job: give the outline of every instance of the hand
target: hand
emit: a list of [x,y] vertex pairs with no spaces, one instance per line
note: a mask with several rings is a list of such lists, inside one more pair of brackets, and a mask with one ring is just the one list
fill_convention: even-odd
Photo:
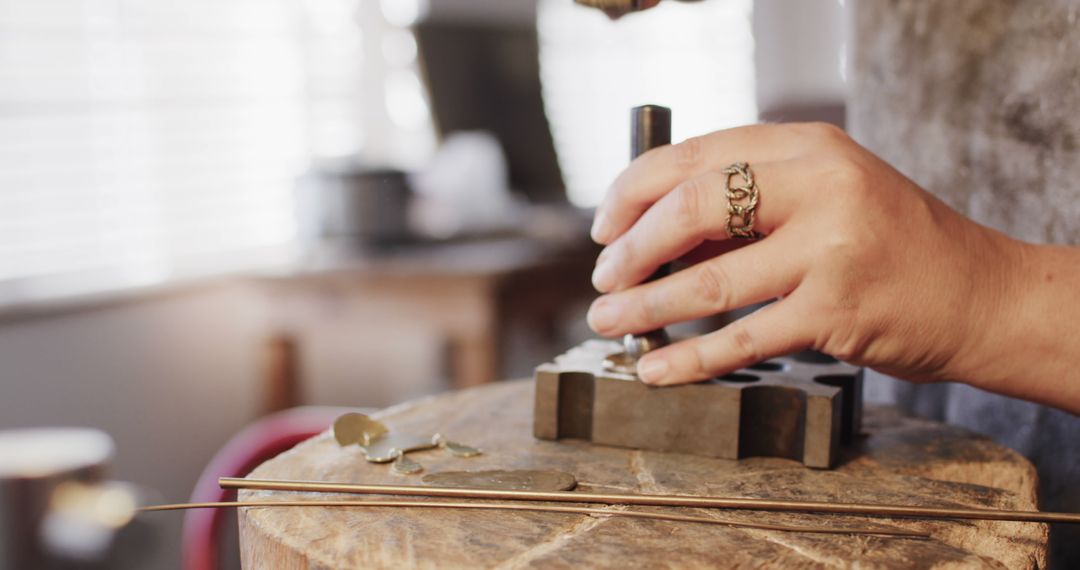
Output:
[[661,0],[574,0],[577,4],[588,6],[600,9],[613,20],[632,12],[640,11],[652,8],[659,4]]
[[[639,360],[638,373],[644,382],[659,385],[678,384],[713,377],[779,355],[812,348],[846,361],[912,380],[970,380],[994,376],[986,366],[1007,349],[1007,339],[995,333],[1003,319],[1013,318],[1025,256],[1024,245],[959,215],[852,140],[842,130],[818,123],[750,126],[721,131],[650,151],[637,159],[618,177],[596,214],[592,238],[607,246],[599,255],[593,285],[604,294],[591,307],[587,320],[596,333],[609,336],[640,332],[773,299],[779,300],[719,330],[651,352]],[[755,229],[765,237],[753,242],[730,240],[726,232],[726,176],[719,171],[737,160],[750,163],[760,194]],[[663,263],[680,258],[694,264],[659,281],[638,284]]]

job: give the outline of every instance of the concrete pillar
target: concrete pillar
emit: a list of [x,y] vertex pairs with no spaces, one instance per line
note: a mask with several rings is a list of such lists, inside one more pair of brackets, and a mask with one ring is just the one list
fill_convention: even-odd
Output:
[[[856,139],[927,189],[973,219],[1027,241],[1080,245],[1080,2],[1065,0],[867,0],[850,2],[848,128]],[[1041,502],[1046,509],[1080,511],[1080,492],[1074,486],[1080,471],[1080,419],[1058,410],[987,394],[963,385],[918,386],[880,381],[867,383],[867,393],[888,393],[902,407],[984,432],[1030,457],[1039,469]],[[1057,525],[1051,532],[1051,567],[1080,567],[1080,529]]]
[[853,26],[851,30],[848,125],[855,138],[954,207],[981,222],[1028,241],[1080,245],[1080,2],[1065,0],[902,0],[849,2]]

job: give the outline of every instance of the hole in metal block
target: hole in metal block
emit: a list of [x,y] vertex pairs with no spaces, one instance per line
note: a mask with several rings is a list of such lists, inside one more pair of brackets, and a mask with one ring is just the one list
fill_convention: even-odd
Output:
[[717,377],[716,380],[741,383],[750,383],[759,381],[761,378],[755,375],[742,373],[730,373],[725,375]]
[[851,387],[855,381],[855,375],[851,374],[833,374],[831,375],[823,375],[815,376],[813,380],[818,383],[845,389]]
[[593,412],[595,393],[595,378],[589,373],[564,373],[559,375],[558,400],[558,436],[562,438],[566,437],[570,438],[591,439],[592,435]]
[[748,366],[747,369],[762,371],[768,371],[772,372],[781,371],[786,368],[784,364],[776,361],[762,361]]
[[834,364],[839,362],[837,359],[829,355],[813,350],[806,350],[790,355],[790,357],[799,362],[811,364]]

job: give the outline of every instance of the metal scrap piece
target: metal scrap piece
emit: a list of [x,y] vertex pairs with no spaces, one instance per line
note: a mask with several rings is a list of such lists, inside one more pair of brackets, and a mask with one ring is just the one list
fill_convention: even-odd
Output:
[[390,432],[387,426],[361,413],[349,413],[343,415],[336,420],[333,427],[333,436],[340,446],[358,445],[367,461],[374,463],[393,463],[393,472],[401,474],[413,474],[424,470],[420,464],[405,456],[409,452],[418,451],[440,447],[456,457],[474,457],[483,453],[480,449],[448,440],[438,432],[432,436],[423,436],[405,433]]
[[432,438],[432,442],[445,450],[453,456],[466,458],[478,456],[482,454],[481,450],[477,448],[448,440],[440,433],[436,433]]
[[385,463],[396,460],[400,455],[410,452],[434,448],[438,445],[433,442],[433,438],[404,433],[390,432],[369,444],[360,446],[367,460],[376,463]]

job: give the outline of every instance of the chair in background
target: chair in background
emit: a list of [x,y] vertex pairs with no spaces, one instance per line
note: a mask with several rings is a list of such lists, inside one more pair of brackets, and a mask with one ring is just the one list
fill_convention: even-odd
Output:
[[[298,443],[327,430],[334,420],[343,413],[359,411],[370,414],[370,410],[323,406],[306,406],[293,408],[270,414],[248,426],[231,438],[210,462],[201,475],[191,497],[191,502],[214,502],[227,500],[229,491],[221,490],[218,484],[219,477],[243,477],[263,462],[293,447]],[[220,567],[220,539],[225,513],[225,509],[197,509],[188,511],[184,520],[182,538],[184,570],[214,570]]]

